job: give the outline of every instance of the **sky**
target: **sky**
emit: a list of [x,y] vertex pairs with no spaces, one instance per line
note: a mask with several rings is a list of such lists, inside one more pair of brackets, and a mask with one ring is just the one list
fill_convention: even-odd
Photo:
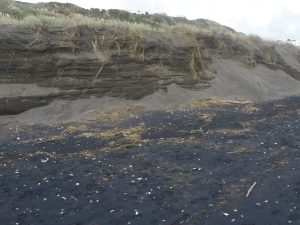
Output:
[[[300,43],[300,0],[212,0],[130,0],[57,0],[55,1],[73,3],[82,7],[87,8],[112,9],[121,9],[133,12],[165,13],[171,16],[183,16],[189,19],[195,19],[200,18],[209,19],[233,28],[237,31],[249,34],[257,34],[264,38],[275,40],[282,40],[293,39]],[[49,2],[46,0],[21,0],[28,2]]]

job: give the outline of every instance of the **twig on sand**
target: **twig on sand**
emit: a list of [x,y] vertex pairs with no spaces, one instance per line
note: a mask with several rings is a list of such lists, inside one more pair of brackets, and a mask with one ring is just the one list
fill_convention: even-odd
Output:
[[248,190],[246,196],[247,199],[251,193],[256,185],[257,184],[256,180]]
[[241,105],[253,103],[252,101],[247,101],[233,100],[220,100],[220,102],[227,104],[241,104]]

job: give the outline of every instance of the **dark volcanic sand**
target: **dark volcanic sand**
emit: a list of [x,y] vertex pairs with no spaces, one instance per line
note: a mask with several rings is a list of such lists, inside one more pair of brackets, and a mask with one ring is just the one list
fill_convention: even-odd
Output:
[[[169,112],[149,112],[124,120],[118,124],[100,123],[88,123],[85,128],[64,130],[69,126],[80,126],[75,124],[48,127],[34,125],[11,130],[10,134],[3,134],[0,139],[0,225],[18,224],[23,225],[58,225],[62,224],[75,225],[128,224],[216,224],[269,225],[300,224],[300,97],[294,97],[283,100],[257,105],[261,110],[254,113],[247,112],[243,106],[237,104],[213,106],[204,109]],[[257,183],[249,197],[244,197],[255,180]]]

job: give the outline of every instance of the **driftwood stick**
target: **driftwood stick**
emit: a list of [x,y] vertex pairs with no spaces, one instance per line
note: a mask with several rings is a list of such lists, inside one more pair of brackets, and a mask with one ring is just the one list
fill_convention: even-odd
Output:
[[251,193],[256,185],[257,184],[256,180],[248,190],[246,196],[247,199]]

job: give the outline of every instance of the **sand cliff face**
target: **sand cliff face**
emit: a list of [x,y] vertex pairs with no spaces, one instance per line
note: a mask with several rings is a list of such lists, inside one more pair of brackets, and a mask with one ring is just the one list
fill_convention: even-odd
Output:
[[[300,88],[300,67],[297,50],[291,46],[273,45],[268,44],[259,46],[249,45],[231,38],[202,33],[188,34],[167,34],[156,32],[146,32],[138,33],[115,26],[102,26],[96,27],[80,26],[69,28],[50,26],[45,27],[37,26],[30,27],[3,25],[0,29],[0,87],[0,115],[18,114],[34,107],[46,105],[57,99],[69,100],[85,98],[92,96],[100,97],[104,96],[119,97],[130,99],[138,99],[152,94],[160,90],[166,90],[169,85],[174,84],[189,90],[203,91],[212,88],[215,79],[219,79],[222,74],[228,75],[216,61],[235,61],[242,68],[253,74],[258,66],[263,66],[270,75],[270,80],[273,84],[269,88],[280,86],[280,83],[276,84],[276,79],[272,79],[272,72],[281,71],[295,85],[289,90],[290,94],[296,93]],[[235,81],[229,79],[223,81],[225,86]],[[252,84],[250,80],[248,84],[250,88]],[[219,83],[220,93],[222,88]],[[253,80],[253,85],[257,81]]]

